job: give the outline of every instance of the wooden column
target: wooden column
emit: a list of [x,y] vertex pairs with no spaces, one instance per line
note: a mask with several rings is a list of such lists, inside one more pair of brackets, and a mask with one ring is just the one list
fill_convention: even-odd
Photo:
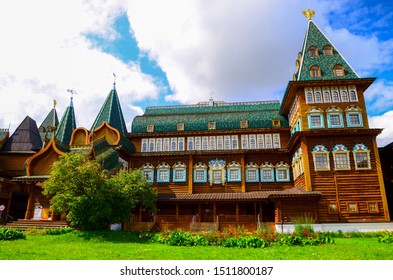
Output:
[[301,145],[303,153],[302,156],[303,160],[303,164],[305,181],[305,190],[308,191],[312,191],[311,179],[310,168],[313,168],[313,166],[310,166],[309,154],[308,150],[308,146],[306,138],[303,137],[302,140],[302,145]]
[[241,158],[241,189],[243,193],[246,192],[245,177],[245,155],[242,155]]
[[276,203],[275,201],[275,217],[276,223],[281,223],[283,222],[282,217],[281,205],[281,201],[277,201]]
[[188,193],[191,194],[193,193],[193,162],[193,156],[191,155],[189,155],[188,172]]
[[33,192],[34,186],[31,185],[27,188],[29,188],[29,195],[27,207],[25,214],[25,219],[29,219],[31,218],[31,214],[34,200],[34,196]]

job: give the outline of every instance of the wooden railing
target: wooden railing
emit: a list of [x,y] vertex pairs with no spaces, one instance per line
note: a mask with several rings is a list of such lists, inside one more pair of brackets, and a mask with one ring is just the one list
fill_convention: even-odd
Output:
[[256,216],[254,215],[237,215],[239,216],[233,215],[219,215],[219,219],[220,223],[256,223],[257,221]]

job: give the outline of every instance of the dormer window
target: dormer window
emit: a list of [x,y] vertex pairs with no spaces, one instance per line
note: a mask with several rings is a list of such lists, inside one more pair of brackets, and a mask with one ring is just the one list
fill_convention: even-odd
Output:
[[334,68],[334,76],[337,77],[343,77],[345,74],[344,67],[341,65],[335,65]]
[[273,127],[280,127],[281,126],[280,121],[281,120],[274,120],[272,121]]
[[154,132],[154,125],[153,124],[149,124],[148,126],[147,124],[146,130],[149,134],[150,133]]
[[208,125],[208,129],[211,130],[215,130],[216,128],[216,122],[209,122]]
[[184,131],[184,123],[179,123],[181,124],[177,124],[177,131]]
[[333,55],[333,50],[331,46],[328,45],[324,47],[323,50],[325,56],[329,56]]
[[310,76],[313,78],[320,78],[321,76],[321,72],[319,67],[317,66],[312,66],[310,69]]
[[241,120],[240,123],[240,127],[243,128],[248,128],[248,121],[246,120]]
[[309,55],[312,57],[317,57],[318,55],[318,50],[315,46],[311,46],[309,49]]

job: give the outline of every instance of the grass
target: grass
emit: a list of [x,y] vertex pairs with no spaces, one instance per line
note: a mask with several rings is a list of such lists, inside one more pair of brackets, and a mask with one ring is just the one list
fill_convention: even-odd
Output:
[[28,235],[25,240],[7,241],[0,241],[0,260],[260,260],[264,259],[269,260],[393,260],[393,244],[377,243],[377,237],[360,238],[335,238],[336,245],[308,246],[301,247],[293,246],[273,246],[263,249],[245,248],[247,249],[215,247],[176,247],[160,244],[151,244],[145,239],[139,239],[134,233],[104,231],[106,232],[76,232],[59,235]]

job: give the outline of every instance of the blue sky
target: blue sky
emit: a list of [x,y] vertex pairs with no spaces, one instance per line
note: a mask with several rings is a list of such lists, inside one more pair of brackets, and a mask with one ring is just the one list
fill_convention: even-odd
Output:
[[53,98],[58,102],[57,111],[61,116],[70,100],[66,89],[74,89],[79,93],[74,98],[77,125],[89,129],[112,86],[114,72],[117,78],[117,87],[128,129],[134,116],[142,113],[146,106],[174,104],[192,104],[212,98],[229,102],[271,100],[281,100],[286,87],[294,72],[297,54],[301,49],[308,21],[300,12],[310,7],[316,11],[315,22],[339,50],[361,77],[377,77],[376,82],[365,92],[370,126],[386,128],[378,138],[380,147],[393,140],[393,3],[389,0],[380,1],[364,0],[230,0],[199,1],[195,0],[105,0],[87,1],[15,0],[0,3],[0,32],[2,39],[0,58],[0,94],[3,100],[0,104],[0,128],[10,127],[12,132],[27,114],[36,120],[39,125],[51,108]]

